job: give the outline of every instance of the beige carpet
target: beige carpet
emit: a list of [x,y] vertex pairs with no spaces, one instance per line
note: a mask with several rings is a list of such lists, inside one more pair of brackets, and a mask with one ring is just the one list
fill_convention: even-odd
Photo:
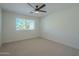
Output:
[[70,55],[74,56],[78,56],[79,54],[79,50],[66,46],[52,41],[44,39],[38,38],[34,38],[36,39],[31,39],[20,41],[14,42],[3,44],[3,45],[0,49],[0,55],[14,55],[17,56],[15,55],[22,56],[72,56]]

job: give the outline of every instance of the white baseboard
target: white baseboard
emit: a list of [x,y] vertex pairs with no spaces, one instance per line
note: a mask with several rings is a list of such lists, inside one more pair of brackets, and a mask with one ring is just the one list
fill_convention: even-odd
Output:
[[40,37],[38,36],[34,36],[24,39],[17,40],[7,41],[3,42],[2,44],[14,42],[24,40],[35,38]]
[[54,39],[58,39],[53,37],[53,38],[44,37],[42,36],[40,37],[48,40],[51,40],[58,43],[68,46],[72,48],[78,49],[79,51],[79,46],[71,44],[72,43],[66,43],[65,41],[61,42],[62,41],[52,40]]

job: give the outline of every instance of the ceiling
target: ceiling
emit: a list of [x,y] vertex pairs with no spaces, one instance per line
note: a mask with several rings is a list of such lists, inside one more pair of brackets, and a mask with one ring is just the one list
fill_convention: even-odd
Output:
[[[0,8],[2,8],[4,10],[13,12],[26,15],[31,16],[39,17],[43,17],[51,13],[57,12],[62,10],[70,8],[75,6],[79,6],[79,4],[77,3],[44,3],[47,5],[43,8],[41,9],[47,11],[47,13],[41,13],[41,12],[38,14],[36,14],[32,13],[34,14],[30,13],[32,10],[35,10],[26,3],[0,3]],[[39,6],[43,4],[41,3],[31,3],[33,6],[38,5],[39,5]]]

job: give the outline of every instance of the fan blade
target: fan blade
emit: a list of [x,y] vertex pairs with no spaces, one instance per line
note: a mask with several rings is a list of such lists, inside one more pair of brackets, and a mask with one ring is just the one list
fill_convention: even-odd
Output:
[[44,4],[37,9],[39,10],[45,6],[47,5]]
[[48,11],[39,10],[39,12],[46,12]]
[[28,5],[35,9],[30,3],[27,3]]

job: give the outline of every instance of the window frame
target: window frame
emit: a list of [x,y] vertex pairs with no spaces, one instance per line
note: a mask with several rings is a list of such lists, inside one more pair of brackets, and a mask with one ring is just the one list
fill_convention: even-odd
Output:
[[[27,31],[31,31],[35,30],[35,26],[36,22],[34,19],[29,19],[23,18],[16,18],[16,30],[19,31],[26,30]],[[26,22],[30,20],[33,21],[34,27],[34,29],[28,29],[30,28],[26,29],[17,29],[17,20],[20,19],[21,21],[24,20],[26,25],[27,23]],[[25,27],[27,26],[25,25],[24,25]],[[29,25],[30,25],[30,24],[29,23]],[[19,25],[18,24],[18,26],[19,26]]]

